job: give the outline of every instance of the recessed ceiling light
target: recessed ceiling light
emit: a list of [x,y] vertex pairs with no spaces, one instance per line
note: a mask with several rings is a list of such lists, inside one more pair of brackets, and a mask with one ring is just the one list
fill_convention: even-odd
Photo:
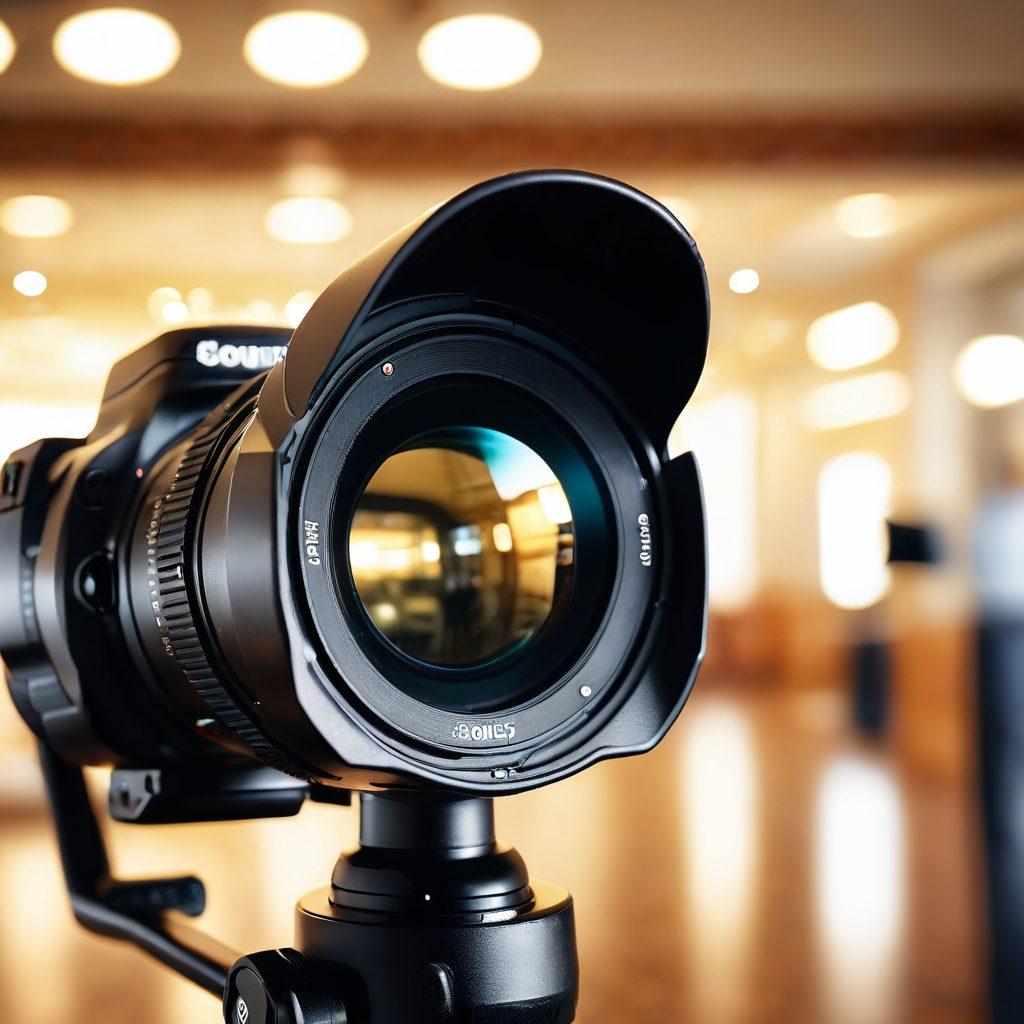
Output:
[[285,304],[284,315],[286,323],[293,328],[297,327],[308,311],[317,297],[317,293],[310,291],[299,291]]
[[809,328],[806,341],[810,357],[822,368],[834,371],[842,371],[874,362],[889,354],[897,345],[899,338],[899,324],[894,314],[879,302],[869,301],[841,309],[816,319]]
[[953,368],[953,377],[958,390],[972,404],[985,408],[1005,406],[1024,399],[1024,338],[1010,335],[988,335],[975,338],[958,355]]
[[27,270],[19,273],[13,278],[13,287],[21,294],[28,297],[35,297],[45,293],[48,284],[47,279],[42,273],[32,270]]
[[701,225],[701,211],[697,204],[690,200],[676,195],[666,195],[657,197],[659,202],[669,210],[691,234]]
[[168,73],[176,64],[181,52],[180,40],[173,26],[163,18],[146,11],[127,8],[107,8],[83,12],[68,19],[61,24],[54,37],[53,48],[56,59],[71,74],[91,82],[115,86],[138,85],[158,79]]
[[164,321],[163,310],[168,303],[182,301],[182,296],[178,289],[168,286],[162,286],[154,290],[147,299],[147,309],[151,317],[158,322]]
[[0,21],[0,73],[6,70],[12,62],[17,49],[15,40],[8,26],[2,21]]
[[351,77],[363,66],[368,53],[368,41],[362,28],[354,21],[332,13],[305,10],[285,12],[269,16],[256,23],[246,35],[243,50],[245,58],[252,69],[265,78],[276,83],[297,88],[312,88],[333,85]]
[[0,205],[0,225],[6,233],[19,237],[32,238],[46,238],[59,236],[69,230],[73,222],[73,213],[69,204],[61,198],[45,195],[22,195],[9,198]]
[[529,77],[536,69],[541,59],[542,47],[540,36],[530,24],[507,16],[490,14],[475,14],[451,18],[434,25],[422,37],[418,49],[420,63],[427,75],[440,84],[454,88],[475,91],[496,89],[511,86]]
[[729,287],[734,293],[741,294],[746,294],[754,292],[759,286],[760,282],[760,278],[758,272],[751,268],[744,268],[736,271],[731,274],[729,280]]
[[160,319],[169,324],[179,324],[184,322],[188,317],[190,313],[189,308],[185,302],[180,300],[169,300],[163,304],[160,310]]
[[284,199],[273,204],[268,210],[265,217],[265,226],[268,233],[279,241],[294,244],[326,244],[336,242],[346,237],[352,229],[352,217],[347,208],[340,202],[332,198],[303,196]]
[[837,224],[848,235],[859,238],[877,238],[891,233],[899,228],[901,219],[899,203],[890,195],[883,193],[866,193],[846,197],[836,205],[835,216]]

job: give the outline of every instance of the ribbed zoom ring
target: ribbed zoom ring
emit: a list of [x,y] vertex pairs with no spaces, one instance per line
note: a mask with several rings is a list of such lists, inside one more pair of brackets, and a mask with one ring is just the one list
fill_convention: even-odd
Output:
[[309,780],[309,773],[271,743],[224,686],[212,666],[195,621],[188,585],[188,548],[193,528],[193,499],[224,426],[221,422],[196,438],[184,454],[165,497],[156,512],[155,550],[156,578],[165,641],[186,679],[196,690],[221,724],[246,744],[261,761],[271,767],[304,780]]

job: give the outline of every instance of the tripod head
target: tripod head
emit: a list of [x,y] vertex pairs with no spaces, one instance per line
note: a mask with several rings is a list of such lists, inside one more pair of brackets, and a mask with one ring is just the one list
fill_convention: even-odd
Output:
[[[102,934],[131,941],[222,999],[226,1024],[566,1024],[574,1019],[578,985],[572,899],[567,890],[529,877],[522,856],[495,836],[493,800],[425,791],[360,794],[360,841],[340,854],[330,884],[305,896],[297,905],[295,947],[239,955],[182,923],[182,916],[198,916],[205,908],[205,890],[199,878],[187,877],[126,882],[114,878],[98,824],[89,802],[81,772],[42,746],[40,752],[73,910],[80,923]],[[173,821],[193,804],[186,779],[163,789],[164,778],[150,784],[149,821]],[[269,797],[260,787],[277,779],[251,776],[224,780],[236,816],[267,813]],[[120,797],[134,778],[118,779],[115,771],[110,800],[122,818],[139,811]],[[278,783],[273,799],[296,810],[310,794],[296,785],[285,791]]]

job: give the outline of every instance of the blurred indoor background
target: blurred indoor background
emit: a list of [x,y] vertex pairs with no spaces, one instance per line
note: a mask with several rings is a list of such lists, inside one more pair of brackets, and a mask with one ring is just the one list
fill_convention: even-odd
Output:
[[[368,248],[428,207],[488,175],[534,166],[575,166],[624,179],[663,201],[695,236],[707,264],[713,311],[709,361],[697,395],[672,432],[672,450],[696,449],[705,475],[710,525],[712,619],[707,662],[680,725],[653,756],[603,765],[557,787],[501,802],[498,825],[536,871],[575,892],[583,973],[581,1022],[952,1024],[1024,1019],[1011,976],[1024,970],[1021,918],[993,931],[987,907],[1024,903],[1024,800],[1002,787],[1004,805],[982,802],[982,765],[1011,763],[979,744],[980,719],[1013,720],[997,697],[979,710],[976,641],[980,597],[1024,608],[1010,568],[1024,557],[1024,60],[1024,6],[1017,0],[776,0],[635,0],[345,0],[314,4],[319,15],[263,20],[292,9],[287,1],[146,3],[149,15],[91,12],[87,2],[0,2],[0,458],[36,437],[87,432],[110,364],[169,325],[208,321],[297,323],[319,289]],[[220,1020],[216,1002],[135,952],[75,930],[65,901],[28,733],[6,699],[0,708],[0,998],[4,1018],[26,1024]],[[112,830],[123,873],[196,869],[210,884],[209,928],[246,951],[290,944],[294,898],[325,880],[341,845],[354,839],[354,812],[312,805],[292,822]],[[659,370],[641,328],[623,341]],[[1000,863],[985,835],[1010,843],[1009,872]]]

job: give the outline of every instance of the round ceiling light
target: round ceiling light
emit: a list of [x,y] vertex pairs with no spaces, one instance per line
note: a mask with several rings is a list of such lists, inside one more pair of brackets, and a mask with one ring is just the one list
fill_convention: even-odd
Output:
[[751,268],[743,268],[733,272],[730,276],[729,281],[729,287],[735,294],[748,294],[756,291],[760,284],[760,277],[757,271]]
[[1011,335],[986,335],[974,339],[960,352],[953,366],[953,379],[959,391],[970,403],[983,408],[993,408],[1011,404],[1024,398],[1024,338]]
[[55,196],[29,194],[12,197],[0,204],[0,227],[10,235],[26,238],[52,238],[66,233],[73,224],[73,213],[69,203]]
[[346,206],[337,200],[325,197],[300,196],[287,198],[274,203],[267,211],[265,218],[265,226],[268,233],[279,241],[292,244],[326,244],[339,241],[347,236],[352,228],[352,217]]
[[6,23],[0,21],[0,73],[6,70],[13,60],[17,47],[12,33]]
[[26,270],[15,275],[12,282],[14,289],[26,297],[36,297],[46,292],[48,281],[44,274],[33,270]]
[[137,85],[153,81],[167,74],[177,62],[181,51],[180,40],[173,26],[163,18],[146,11],[127,8],[107,8],[83,12],[68,19],[61,24],[54,37],[53,50],[58,63],[73,75],[94,83],[115,86]]
[[542,47],[540,36],[530,24],[507,16],[490,14],[474,14],[447,19],[431,27],[423,36],[418,47],[419,60],[426,74],[440,84],[457,89],[480,91],[509,87],[529,77],[536,69],[541,59]]
[[321,11],[290,11],[269,16],[256,23],[246,35],[243,50],[245,58],[250,67],[263,77],[278,84],[299,88],[315,88],[336,84],[353,76],[364,65],[369,49],[365,33],[357,23],[338,15]]

